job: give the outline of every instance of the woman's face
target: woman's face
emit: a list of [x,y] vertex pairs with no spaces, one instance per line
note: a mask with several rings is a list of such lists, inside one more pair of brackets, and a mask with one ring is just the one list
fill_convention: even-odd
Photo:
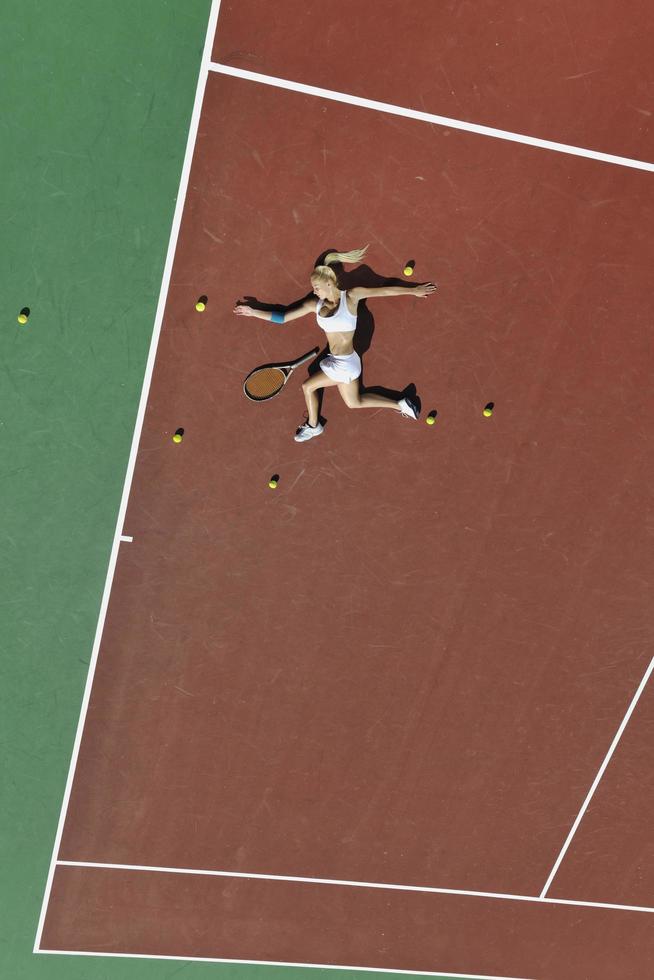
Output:
[[322,300],[328,299],[329,300],[333,299],[333,288],[327,283],[319,279],[311,281],[312,288],[315,295]]

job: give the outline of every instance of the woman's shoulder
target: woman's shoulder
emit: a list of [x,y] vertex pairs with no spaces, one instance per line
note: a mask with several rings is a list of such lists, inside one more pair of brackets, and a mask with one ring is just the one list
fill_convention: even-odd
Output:
[[346,300],[347,306],[349,311],[352,315],[356,315],[358,305],[360,298],[357,288],[345,290],[341,294]]

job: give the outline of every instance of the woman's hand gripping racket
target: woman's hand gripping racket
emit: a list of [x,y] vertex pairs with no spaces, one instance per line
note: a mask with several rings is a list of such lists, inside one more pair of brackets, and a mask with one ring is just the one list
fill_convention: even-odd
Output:
[[260,366],[249,373],[244,382],[243,389],[246,396],[251,400],[259,402],[267,400],[278,394],[283,388],[294,369],[308,361],[320,351],[317,346],[312,351],[298,359],[287,364],[276,364]]

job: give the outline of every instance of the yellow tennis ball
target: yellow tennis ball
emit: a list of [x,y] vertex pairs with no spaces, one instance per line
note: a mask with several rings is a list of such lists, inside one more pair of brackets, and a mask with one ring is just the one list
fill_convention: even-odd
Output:
[[19,323],[24,324],[26,323],[28,319],[26,315],[21,313],[22,314],[19,314],[17,319]]
[[274,489],[276,488],[278,484],[276,480],[272,479],[271,479],[268,484],[270,488]]
[[413,267],[409,266],[406,266],[403,271],[405,276],[412,276],[413,274]]
[[180,433],[175,433],[172,438],[175,443],[181,443],[182,439],[182,435],[178,434]]
[[198,301],[195,306],[196,310],[200,312],[204,311],[206,307],[204,302]]
[[435,424],[436,419],[432,416],[428,416],[426,419],[426,424],[431,425]]
[[483,415],[486,417],[491,417],[492,415],[492,409],[485,408],[483,411]]

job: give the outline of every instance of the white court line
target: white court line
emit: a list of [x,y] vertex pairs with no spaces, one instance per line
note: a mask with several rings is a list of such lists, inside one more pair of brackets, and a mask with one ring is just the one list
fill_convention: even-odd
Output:
[[208,75],[208,70],[221,0],[213,0],[208,22],[179,187],[149,352],[121,501],[89,667],[64,795],[53,850],[35,941],[34,951],[38,953],[40,943],[65,821],[82,737],[105,619],[114,576],[123,525],[133,477],[165,307],[185,201],[194,149],[199,125],[201,108]]
[[238,78],[317,97],[442,126],[553,151],[577,156],[639,170],[654,172],[654,163],[641,161],[507,131],[356,96],[292,81],[212,62],[209,66],[209,70]]
[[264,960],[232,959],[151,954],[127,953],[49,949],[35,950],[41,953],[65,955],[90,956],[156,960],[171,960],[189,962],[199,962],[263,966],[280,966],[293,968],[345,970],[387,974],[391,973],[412,976],[424,976],[446,978],[461,978],[461,980],[535,980],[535,978],[525,978],[461,973],[404,970],[390,967],[378,968],[362,966],[334,964],[321,964]]
[[536,896],[424,886],[406,885],[391,883],[369,882],[296,876],[181,868],[161,866],[149,866],[80,861],[62,860],[57,862],[58,866],[157,873],[286,882],[420,893],[449,895],[553,905],[558,905],[654,913],[654,907],[583,901]]
[[120,537],[120,541],[129,543],[133,542],[133,536],[121,535]]
[[565,842],[539,897],[544,898],[550,886],[566,853],[602,777],[619,742],[621,737],[654,668],[654,659],[653,657],[646,671],[617,732],[602,764]]

